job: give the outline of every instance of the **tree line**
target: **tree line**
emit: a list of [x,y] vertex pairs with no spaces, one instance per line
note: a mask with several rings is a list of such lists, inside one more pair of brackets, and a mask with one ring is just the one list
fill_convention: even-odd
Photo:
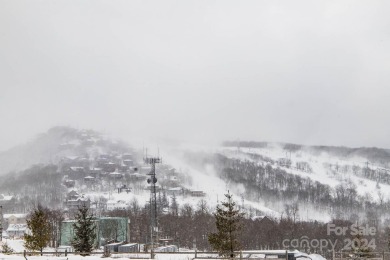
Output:
[[[237,207],[230,196],[227,201],[219,204],[215,210],[211,209],[205,200],[200,200],[196,207],[186,204],[178,205],[175,211],[170,203],[167,211],[163,210],[159,212],[158,217],[159,237],[167,240],[181,248],[195,249],[205,251],[217,250],[226,255],[231,253],[230,248],[245,250],[283,249],[296,249],[310,253],[330,254],[332,248],[330,243],[325,249],[302,242],[315,239],[319,240],[324,239],[338,241],[334,248],[338,252],[346,246],[346,239],[352,240],[358,238],[348,233],[341,235],[334,233],[329,234],[328,224],[316,221],[301,221],[299,217],[299,208],[295,205],[286,205],[284,213],[279,218],[261,217],[250,217]],[[39,205],[30,213],[27,223],[31,233],[25,235],[26,249],[42,252],[43,248],[47,246],[57,247],[62,213],[56,210],[52,210]],[[125,242],[144,244],[149,244],[150,226],[150,209],[146,206],[140,206],[135,199],[128,209],[105,212],[105,216],[118,217],[126,217],[130,219],[130,241]],[[93,221],[94,217],[87,208],[80,208],[76,217],[76,221],[74,225],[75,233],[72,244],[78,252],[90,252],[95,248],[94,239],[94,228]],[[363,236],[358,239],[375,239],[375,251],[389,250],[388,246],[390,229],[383,229],[379,226],[374,226],[376,231],[373,235]],[[353,222],[334,218],[330,223],[342,228],[350,228]],[[230,235],[226,227],[232,224],[234,236]],[[291,244],[295,240],[300,242],[297,244]],[[360,223],[363,227],[369,223]]]

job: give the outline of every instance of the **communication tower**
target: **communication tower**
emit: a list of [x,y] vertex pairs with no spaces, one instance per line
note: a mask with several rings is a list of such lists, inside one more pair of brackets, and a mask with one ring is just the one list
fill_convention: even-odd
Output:
[[2,241],[3,225],[3,210],[1,204],[0,206],[0,241]]
[[151,165],[151,171],[147,174],[151,177],[147,179],[147,183],[150,184],[150,210],[151,220],[150,218],[151,226],[151,230],[150,234],[151,240],[151,251],[153,255],[154,241],[158,241],[158,231],[157,210],[157,196],[156,185],[157,181],[156,174],[156,164],[162,163],[162,159],[158,157],[149,157],[146,155],[144,159],[144,163],[150,165]]

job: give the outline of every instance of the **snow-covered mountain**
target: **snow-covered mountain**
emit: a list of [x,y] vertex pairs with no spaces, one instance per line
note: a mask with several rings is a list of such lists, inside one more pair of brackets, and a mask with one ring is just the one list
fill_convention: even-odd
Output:
[[[305,146],[279,143],[227,142],[222,145],[213,147],[182,144],[159,146],[164,163],[157,166],[157,174],[160,196],[167,196],[168,204],[175,200],[177,204],[196,206],[200,200],[205,200],[212,209],[223,197],[228,190],[233,194],[237,203],[249,216],[264,215],[277,218],[297,210],[301,220],[318,220],[327,221],[334,217],[350,219],[355,218],[378,218],[387,216],[386,210],[390,204],[390,154],[388,150],[376,148],[357,148],[314,146]],[[67,127],[55,127],[24,146],[20,146],[0,154],[1,173],[5,174],[0,187],[0,194],[8,194],[17,197],[13,211],[27,210],[22,206],[38,200],[62,207],[67,193],[73,190],[91,200],[92,205],[97,205],[103,201],[107,209],[129,207],[135,200],[142,205],[148,203],[150,196],[146,181],[151,167],[144,164],[142,150],[135,150],[122,141],[116,141],[91,130],[79,130]],[[118,188],[125,186],[128,192],[118,192]],[[6,174],[15,170],[18,174]],[[47,185],[41,185],[50,179]],[[48,196],[51,192],[57,194]]]
[[[193,180],[193,185],[207,193],[210,201],[216,202],[221,194],[229,190],[234,194],[240,205],[248,211],[253,210],[261,210],[264,214],[274,217],[279,217],[287,212],[292,205],[298,205],[300,219],[328,221],[332,218],[357,219],[379,218],[387,216],[385,212],[389,204],[390,192],[390,154],[388,150],[376,148],[358,148],[315,146],[305,146],[280,143],[228,142],[218,147],[185,146],[173,148],[167,155],[167,160],[191,173]],[[281,184],[271,183],[281,178]],[[278,173],[281,177],[270,176]]]
[[5,151],[0,152],[0,175],[13,171],[18,171],[23,170],[35,164],[58,164],[63,157],[70,156],[94,156],[98,154],[114,151],[119,152],[128,149],[128,145],[120,141],[112,140],[107,136],[92,130],[81,130],[64,126],[58,126],[50,129],[45,133],[41,133],[27,143],[17,146]]

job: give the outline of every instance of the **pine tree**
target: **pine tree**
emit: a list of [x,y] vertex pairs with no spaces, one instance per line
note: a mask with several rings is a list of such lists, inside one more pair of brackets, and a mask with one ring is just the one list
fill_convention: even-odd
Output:
[[91,252],[94,247],[94,243],[96,236],[95,232],[96,228],[93,215],[89,213],[89,209],[84,205],[79,208],[76,217],[76,221],[73,225],[74,231],[74,237],[72,242],[72,246],[73,246],[76,252],[84,253],[81,255],[87,255]]
[[236,254],[233,252],[240,250],[241,246],[237,238],[238,232],[241,228],[240,221],[243,215],[237,208],[236,210],[236,205],[232,198],[232,196],[228,191],[228,194],[225,194],[226,200],[220,204],[222,205],[217,205],[216,212],[213,214],[216,220],[217,233],[211,233],[208,237],[209,242],[213,249],[218,251],[221,256],[229,257],[233,258]]
[[50,242],[51,238],[51,226],[48,220],[48,211],[44,209],[40,204],[32,213],[29,220],[27,220],[27,226],[31,233],[31,234],[24,234],[25,245],[26,249],[36,251],[40,251],[41,255],[44,247]]
[[5,242],[2,246],[1,253],[6,254],[10,254],[14,253],[14,250],[9,246],[7,242]]
[[168,208],[169,206],[169,202],[167,198],[165,190],[163,192],[162,200],[163,208]]
[[[369,256],[372,249],[370,246],[370,244],[365,244],[363,235],[360,232],[354,236],[352,244],[352,248],[356,256],[363,258]],[[359,228],[360,230],[360,227]]]
[[175,194],[174,193],[172,197],[171,208],[171,214],[177,216],[178,216],[179,206],[177,202]]

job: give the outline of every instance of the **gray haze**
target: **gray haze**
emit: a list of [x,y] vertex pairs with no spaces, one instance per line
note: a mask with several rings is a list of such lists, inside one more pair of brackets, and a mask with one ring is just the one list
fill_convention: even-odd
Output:
[[390,147],[390,103],[390,1],[384,1],[194,1],[104,1],[94,0],[34,1],[0,0],[0,150],[4,150],[56,125],[90,128],[119,136],[135,138],[162,138],[195,142],[209,142],[227,139],[238,140],[280,141],[311,144]]

